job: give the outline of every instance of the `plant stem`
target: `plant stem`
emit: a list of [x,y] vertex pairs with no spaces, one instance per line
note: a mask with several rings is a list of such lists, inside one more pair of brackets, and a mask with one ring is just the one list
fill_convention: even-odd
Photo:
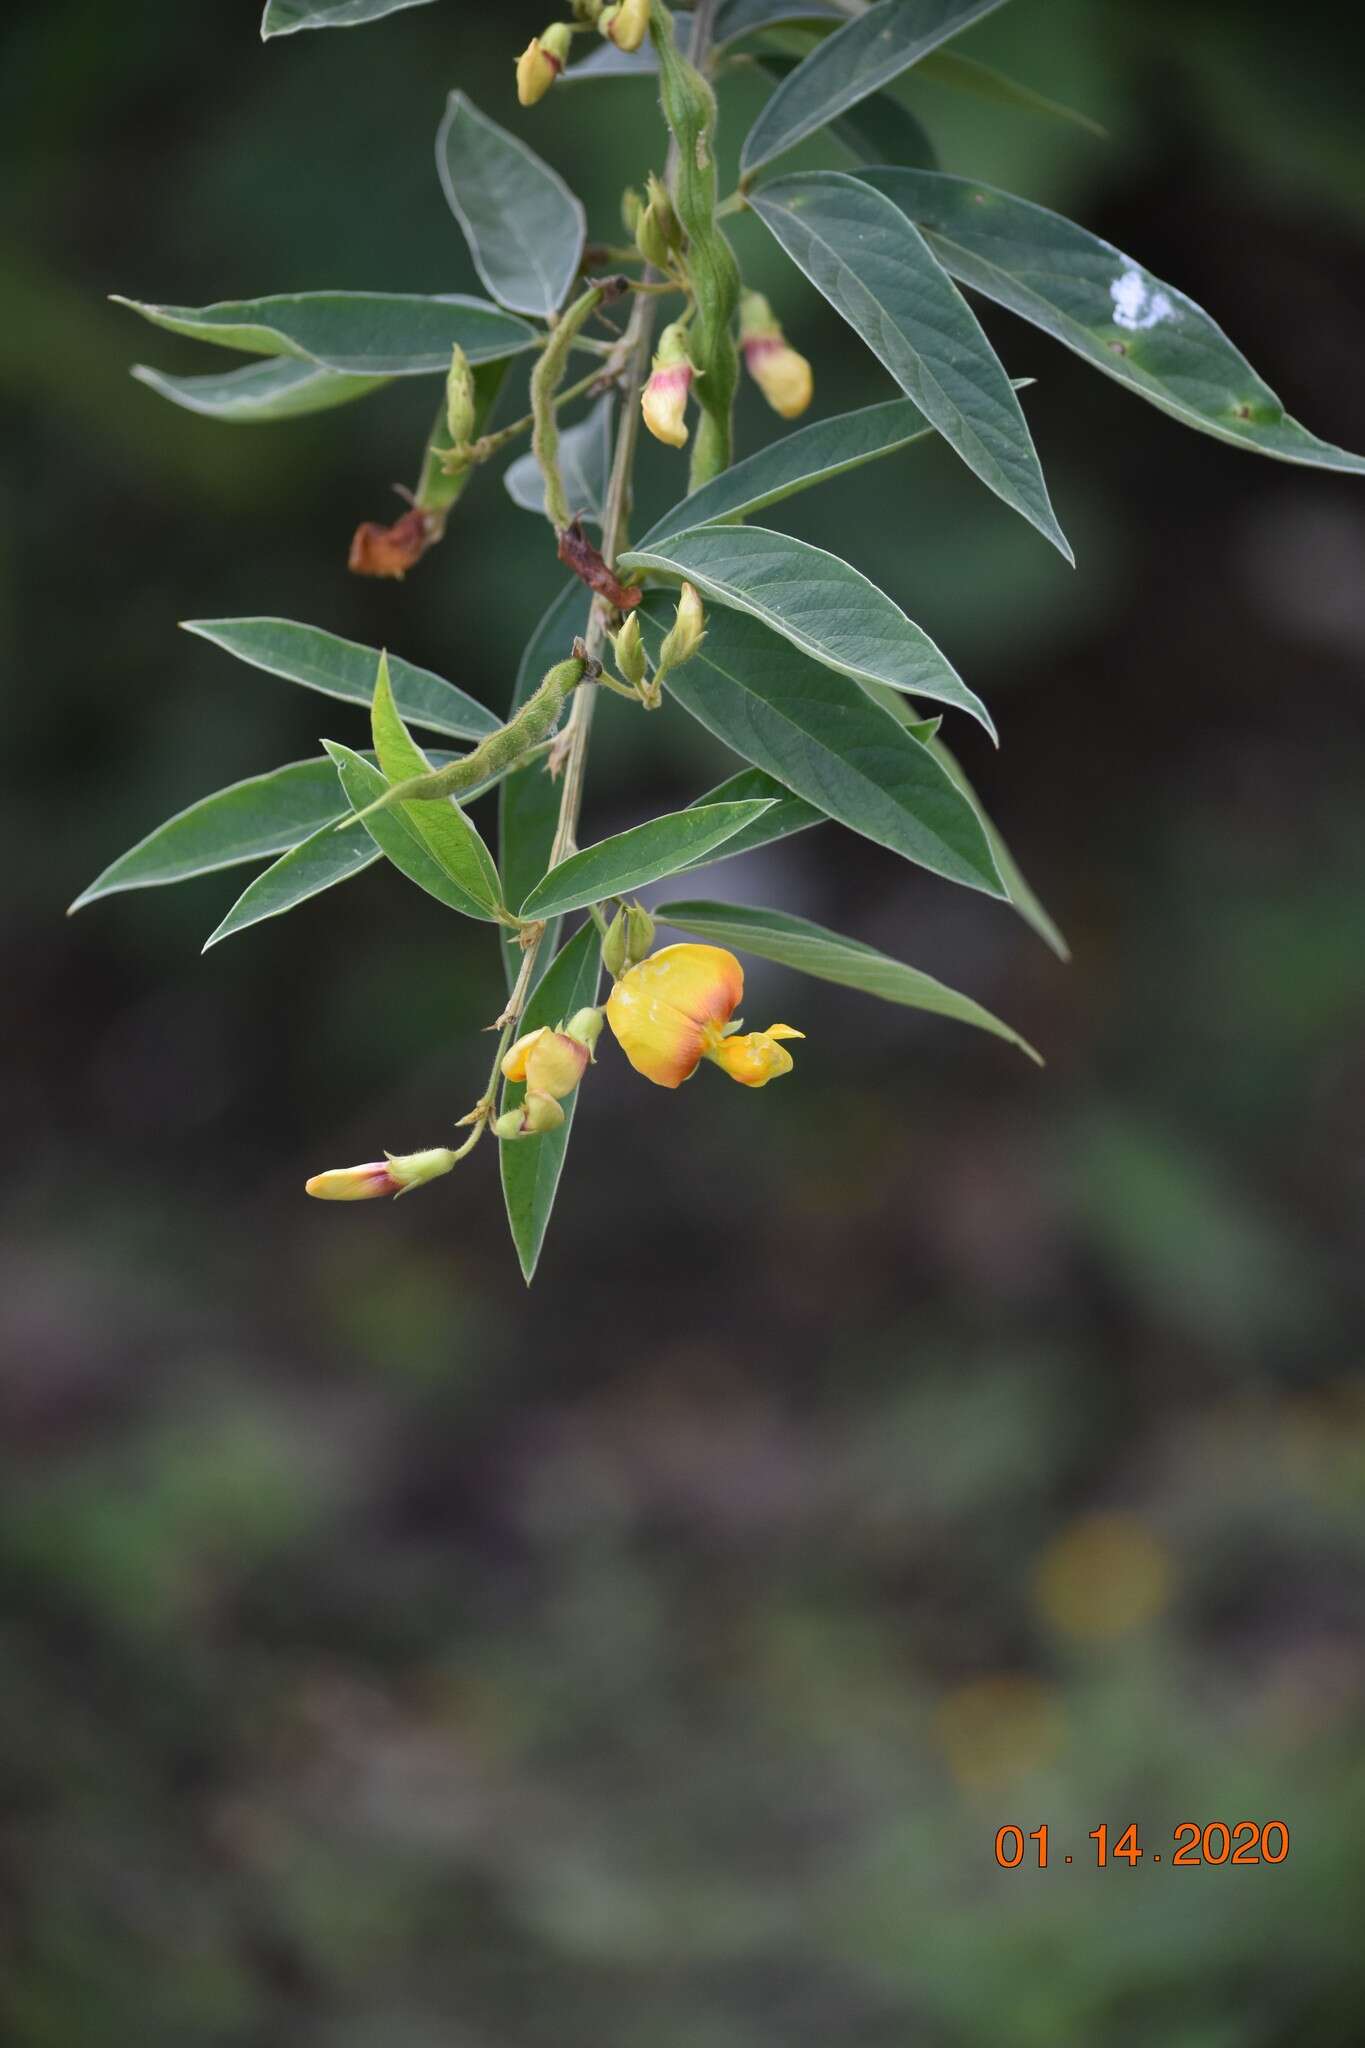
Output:
[[[641,419],[640,398],[647,375],[655,309],[653,294],[636,293],[622,349],[626,367],[622,379],[623,402],[603,520],[604,554],[611,565],[624,542],[634,461]],[[585,779],[587,753],[597,692],[595,684],[587,683],[575,689],[564,733],[563,785],[558,820],[547,867],[552,870],[574,850]],[[520,972],[507,1007],[499,1021],[508,1032],[515,1028],[529,997],[545,935],[543,929],[526,947]],[[709,46],[716,0],[698,0],[693,12],[690,59],[699,68]],[[606,614],[600,602],[593,603],[585,643],[590,659],[599,659],[606,639]],[[669,174],[673,171],[676,143],[670,148]],[[646,271],[645,282],[657,281],[657,273]]]

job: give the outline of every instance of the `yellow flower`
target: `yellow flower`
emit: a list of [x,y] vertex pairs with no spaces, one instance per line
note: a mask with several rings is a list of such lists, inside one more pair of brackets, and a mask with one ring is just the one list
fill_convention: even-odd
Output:
[[543,1095],[558,1100],[571,1094],[577,1086],[589,1061],[589,1047],[563,1032],[543,1027],[518,1039],[504,1057],[500,1067],[504,1076],[510,1082],[525,1083],[529,1093]]
[[738,1036],[726,1029],[743,996],[744,977],[740,962],[727,950],[703,944],[683,943],[666,947],[628,970],[614,986],[606,1006],[607,1019],[630,1064],[649,1081],[672,1090],[687,1080],[706,1057],[743,1085],[757,1088],[792,1069],[792,1058],[780,1041],[804,1036],[784,1023],[771,1026],[767,1031]]
[[801,416],[810,405],[813,394],[813,374],[810,362],[786,342],[782,329],[763,294],[748,291],[741,303],[741,343],[747,368],[773,410],[786,420]]

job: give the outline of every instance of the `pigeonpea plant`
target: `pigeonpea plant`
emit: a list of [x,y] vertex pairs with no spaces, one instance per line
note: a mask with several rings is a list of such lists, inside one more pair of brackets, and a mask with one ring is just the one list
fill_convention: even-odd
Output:
[[[672,1090],[704,1063],[755,1089],[792,1069],[792,1026],[742,1030],[743,953],[1029,1046],[975,1001],[868,945],[779,911],[682,896],[648,915],[634,899],[639,888],[828,822],[1014,909],[1062,959],[1067,949],[938,732],[945,711],[994,729],[986,707],[925,632],[853,566],[775,526],[784,499],[874,462],[891,507],[915,448],[937,434],[996,496],[1070,560],[1017,392],[960,287],[1007,308],[1177,420],[1252,454],[1359,474],[1365,461],[1308,433],[1196,303],[1082,226],[939,165],[905,94],[917,75],[1025,105],[1050,104],[945,46],[1002,0],[696,0],[689,11],[657,0],[574,0],[507,68],[523,108],[554,90],[609,96],[622,76],[654,76],[662,112],[658,149],[600,243],[589,244],[584,209],[557,170],[455,90],[436,136],[437,171],[488,297],[319,291],[189,307],[124,301],[154,325],[248,355],[244,367],[193,377],[134,372],[164,398],[221,423],[285,419],[362,399],[398,377],[446,380],[410,504],[395,524],[360,527],[349,560],[356,574],[401,578],[437,545],[498,457],[511,497],[547,520],[544,615],[530,637],[504,718],[432,672],[301,623],[255,616],[192,622],[188,629],[259,669],[370,710],[372,752],[340,743],[196,801],[109,866],[79,900],[267,861],[208,938],[210,946],[332,890],[377,861],[501,940],[509,991],[487,1080],[453,1142],[313,1178],[308,1192],[340,1200],[403,1192],[445,1175],[494,1134],[514,1244],[528,1280],[543,1246],[574,1116],[605,1025],[639,1076]],[[595,702],[604,688],[664,721],[690,715],[737,756],[736,772],[686,807],[580,848],[578,836]],[[782,421],[807,413],[814,377],[764,296],[745,288],[726,224],[748,209],[865,346],[876,394],[856,410],[796,427],[736,460],[732,423],[737,382],[746,368]],[[262,35],[357,26],[431,0],[268,0]],[[722,191],[716,149],[718,95],[738,68],[773,85],[743,143],[736,189]],[[644,530],[634,531],[633,478],[641,428],[679,452],[675,502]],[[789,152],[820,134],[839,144],[848,168],[784,168]],[[496,857],[468,806],[498,788]],[[657,948],[654,917],[688,937]]]

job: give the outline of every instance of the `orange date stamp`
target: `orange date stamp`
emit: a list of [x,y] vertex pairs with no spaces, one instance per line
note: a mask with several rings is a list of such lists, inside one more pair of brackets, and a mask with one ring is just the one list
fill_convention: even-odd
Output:
[[[1131,1869],[1143,1860],[1175,1867],[1268,1864],[1281,1864],[1288,1858],[1290,1842],[1288,1824],[1279,1820],[1263,1822],[1244,1820],[1232,1824],[1217,1820],[1202,1823],[1187,1820],[1175,1825],[1169,1848],[1150,1850],[1143,1847],[1136,1822],[1128,1824],[1113,1838],[1107,1823],[1090,1830],[1088,1838],[1094,1845],[1094,1867],[1103,1869],[1125,1861]],[[1026,1867],[1042,1870],[1058,1860],[1051,1852],[1047,1823],[1025,1832],[1018,1824],[1000,1826],[995,1837],[995,1862],[1003,1869]],[[1059,1859],[1068,1866],[1077,1860],[1072,1853]]]

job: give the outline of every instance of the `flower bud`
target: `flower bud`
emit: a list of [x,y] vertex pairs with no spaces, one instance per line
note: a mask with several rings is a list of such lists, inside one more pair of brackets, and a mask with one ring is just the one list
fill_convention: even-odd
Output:
[[645,203],[637,189],[629,186],[622,194],[621,207],[621,217],[626,233],[633,239],[636,234],[641,217],[645,209]]
[[513,1045],[502,1061],[502,1073],[508,1081],[525,1083],[528,1093],[541,1094],[556,1100],[573,1093],[588,1063],[589,1047],[565,1032],[543,1027],[524,1036]]
[[333,1170],[314,1176],[306,1182],[305,1192],[314,1198],[333,1201],[358,1201],[396,1195],[452,1171],[457,1155],[445,1148],[436,1148],[409,1155],[386,1155],[384,1160],[346,1169]]
[[620,0],[620,4],[605,8],[598,20],[599,31],[626,53],[637,51],[643,42],[649,26],[650,0]]
[[813,374],[809,361],[789,346],[765,296],[756,292],[746,292],[741,303],[741,344],[747,369],[773,410],[786,420],[798,417],[809,407],[813,393]]
[[655,922],[639,902],[626,907],[626,953],[627,965],[634,965],[647,957],[654,946],[655,934]]
[[648,182],[648,203],[640,213],[635,230],[636,247],[647,263],[659,269],[668,269],[683,247],[684,235],[666,188],[656,175],[651,172]]
[[686,405],[696,370],[687,353],[685,322],[678,321],[664,330],[641,401],[644,422],[656,439],[679,449],[687,443]]
[[547,1095],[528,1091],[521,1104],[503,1113],[491,1124],[494,1135],[503,1141],[543,1135],[561,1126],[565,1119],[565,1113],[559,1101]]
[[517,93],[520,104],[528,107],[537,103],[551,88],[567,64],[573,33],[566,23],[554,23],[539,38],[534,38],[516,62]]
[[705,637],[705,614],[699,594],[691,583],[683,581],[674,623],[662,645],[655,671],[654,684],[656,690],[668,673],[690,661],[698,651]]
[[563,1028],[567,1037],[586,1047],[590,1061],[594,1056],[594,1050],[603,1027],[604,1017],[602,1010],[594,1006],[580,1009]]
[[458,449],[469,443],[476,424],[476,396],[472,368],[462,348],[457,343],[453,349],[446,387],[446,416],[449,435],[453,447]]
[[618,632],[611,639],[618,669],[623,679],[637,689],[643,684],[647,671],[646,659],[638,616],[633,611]]
[[627,912],[623,907],[611,921],[601,946],[601,958],[603,967],[613,982],[618,981],[628,964],[627,949]]

